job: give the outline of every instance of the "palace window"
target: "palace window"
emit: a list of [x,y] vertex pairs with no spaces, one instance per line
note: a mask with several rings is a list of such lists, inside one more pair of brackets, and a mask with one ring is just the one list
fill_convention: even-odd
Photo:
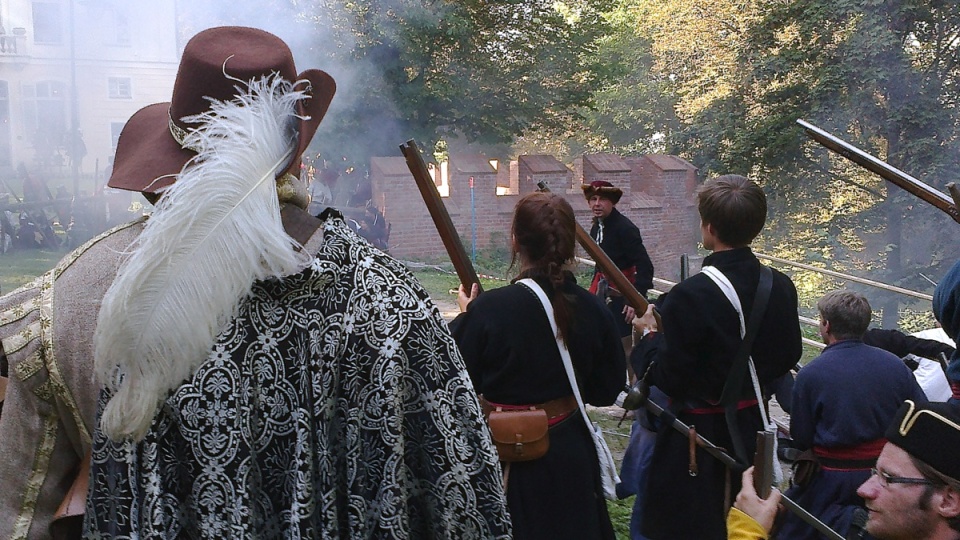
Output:
[[33,31],[35,43],[42,44],[61,44],[63,41],[63,25],[61,20],[60,5],[56,3],[44,2],[33,2],[32,6],[33,18]]
[[132,99],[132,82],[130,77],[108,77],[108,94],[110,99]]

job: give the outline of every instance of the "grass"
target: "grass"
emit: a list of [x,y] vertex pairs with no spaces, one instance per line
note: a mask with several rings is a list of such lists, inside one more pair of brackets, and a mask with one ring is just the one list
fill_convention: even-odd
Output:
[[53,267],[67,252],[57,250],[23,249],[0,254],[0,294],[9,292],[31,281]]

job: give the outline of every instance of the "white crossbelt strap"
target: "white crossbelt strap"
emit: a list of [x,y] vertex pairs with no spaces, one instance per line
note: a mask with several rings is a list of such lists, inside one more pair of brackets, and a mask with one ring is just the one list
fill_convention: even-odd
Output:
[[[552,330],[557,342],[560,354],[573,392],[586,425],[595,438],[603,436],[598,429],[591,429],[592,423],[587,414],[579,389],[573,368],[571,358],[568,350],[564,342],[560,339],[552,305],[542,288],[534,281],[534,280],[527,278],[516,281],[530,289],[537,295],[544,308]],[[615,482],[619,484],[620,480],[618,475],[615,475]]]
[[[746,330],[744,317],[741,303],[738,294],[730,281],[723,273],[713,266],[703,266],[701,272],[709,277],[717,285],[733,306],[737,312],[739,317],[741,339],[745,336]],[[763,400],[752,356],[748,356],[748,363],[749,371],[755,392],[758,400],[761,416],[764,426],[769,426],[770,424],[763,406]]]

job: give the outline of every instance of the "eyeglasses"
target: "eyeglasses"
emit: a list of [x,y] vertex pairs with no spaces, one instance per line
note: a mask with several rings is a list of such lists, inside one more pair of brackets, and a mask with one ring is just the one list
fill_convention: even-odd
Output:
[[892,476],[875,468],[871,468],[871,474],[877,476],[882,487],[886,488],[891,484],[925,485],[937,485],[937,483],[931,480],[924,478],[915,478]]

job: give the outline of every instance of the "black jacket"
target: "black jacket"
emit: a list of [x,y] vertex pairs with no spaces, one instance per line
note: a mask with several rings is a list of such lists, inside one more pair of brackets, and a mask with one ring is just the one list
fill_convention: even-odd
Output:
[[[602,249],[621,270],[636,266],[636,273],[634,283],[637,290],[641,295],[646,295],[647,291],[653,287],[654,267],[646,250],[639,230],[635,224],[614,208],[608,217],[602,221],[603,227],[602,241],[598,242]],[[591,238],[597,240],[600,228],[598,220],[594,219],[590,234]]]
[[[737,350],[741,342],[738,316],[734,308],[717,286],[707,275],[698,273],[678,284],[657,302],[663,324],[663,331],[646,338],[634,350],[631,360],[638,373],[643,373],[648,362],[655,361],[648,380],[672,397],[679,399],[694,398],[715,401],[719,398]],[[765,316],[752,348],[752,355],[761,384],[769,382],[790,370],[801,357],[802,349],[796,289],[791,280],[779,271],[773,269],[773,285]],[[703,266],[713,265],[723,272],[736,289],[748,324],[758,281],[760,263],[748,247],[712,253],[704,259]],[[753,393],[751,384],[744,382],[742,396],[747,397]]]

